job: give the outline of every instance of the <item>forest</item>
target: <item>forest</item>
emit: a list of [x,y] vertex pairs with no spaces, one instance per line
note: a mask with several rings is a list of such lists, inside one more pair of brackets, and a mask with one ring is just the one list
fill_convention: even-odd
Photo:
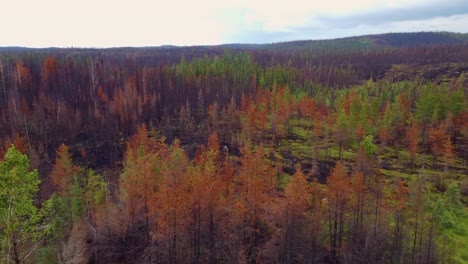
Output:
[[468,35],[442,32],[422,32],[373,35],[323,41],[301,41],[258,45],[236,44],[214,46],[122,48],[98,49],[61,48],[34,49],[17,47],[0,47],[0,263],[468,263],[468,225]]

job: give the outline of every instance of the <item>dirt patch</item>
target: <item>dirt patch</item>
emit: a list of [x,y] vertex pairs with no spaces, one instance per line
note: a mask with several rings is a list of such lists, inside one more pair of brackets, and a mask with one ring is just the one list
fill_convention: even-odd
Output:
[[91,248],[89,245],[88,241],[90,241],[91,234],[90,234],[88,226],[81,220],[75,221],[75,222],[68,240],[64,246],[63,254],[62,255],[63,259],[63,263],[72,264],[76,264],[89,263],[90,258],[91,254]]

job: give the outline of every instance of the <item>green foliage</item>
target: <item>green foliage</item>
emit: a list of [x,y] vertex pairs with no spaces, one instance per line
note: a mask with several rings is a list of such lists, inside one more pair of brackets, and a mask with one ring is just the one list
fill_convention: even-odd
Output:
[[70,209],[71,215],[73,220],[80,218],[83,214],[85,210],[85,202],[83,198],[83,191],[81,187],[77,178],[75,178],[73,183],[70,189],[70,195],[69,197],[65,197],[65,199],[69,199]]
[[372,142],[373,140],[373,136],[371,135],[367,135],[362,142],[362,144],[365,150],[367,156],[369,157],[373,155],[377,150],[377,146]]
[[278,188],[281,188],[279,189],[284,190],[289,183],[292,179],[292,176],[289,175],[284,173],[282,173],[278,175]]
[[433,210],[433,216],[437,224],[440,234],[439,234],[441,241],[444,241],[445,246],[450,247],[453,253],[450,257],[456,263],[464,263],[468,261],[468,257],[466,254],[466,245],[468,245],[468,218],[463,205],[460,201],[460,187],[453,181],[448,187],[445,193],[436,200]]
[[50,231],[48,237],[53,241],[64,237],[71,227],[71,215],[69,212],[70,208],[67,204],[65,199],[61,197],[54,193],[51,198],[44,203],[42,209],[45,213],[44,216],[46,220],[45,222],[49,223]]
[[39,249],[36,256],[35,263],[40,264],[51,264],[60,263],[58,258],[57,257],[60,253],[60,248],[58,244],[53,244],[55,245],[48,245],[43,247]]
[[438,97],[435,93],[431,92],[426,92],[428,93],[423,94],[419,101],[417,102],[416,107],[416,111],[415,116],[418,121],[423,122],[429,122],[433,116],[434,112],[438,111],[437,110],[438,101],[439,101]]
[[225,80],[234,80],[236,83],[235,87],[242,88],[248,86],[251,77],[256,75],[258,80],[262,80],[264,76],[258,75],[262,73],[256,71],[256,65],[249,54],[240,52],[238,53],[226,52],[221,56],[216,56],[212,57],[206,56],[200,58],[196,58],[189,62],[183,57],[178,65],[175,65],[172,70],[178,77],[181,82],[187,77],[186,81],[193,78],[199,80],[208,80],[221,78]]
[[431,122],[437,122],[444,119],[447,115],[448,111],[455,115],[461,113],[465,107],[463,89],[459,89],[455,91],[451,92],[447,88],[443,86],[439,86],[433,87],[426,86],[421,89],[421,95],[420,99],[416,103],[416,107],[415,116],[418,121],[424,123]]
[[467,232],[462,228],[464,227],[457,224],[463,221],[462,220],[466,221],[466,214],[464,211],[463,205],[460,201],[460,197],[459,188],[456,183],[450,183],[445,193],[440,197],[437,200],[434,207],[434,216],[438,224],[443,232],[453,232],[459,234],[464,234]]
[[84,196],[85,194],[85,200],[89,207],[90,204],[95,205],[102,205],[105,201],[105,200],[107,193],[107,184],[104,180],[101,175],[96,174],[93,170],[91,170],[91,169],[87,171],[87,182],[85,187],[85,191]]
[[455,115],[457,115],[461,113],[464,109],[465,105],[465,101],[464,92],[463,88],[459,88],[459,89],[449,95],[448,100],[448,108],[451,113]]
[[29,253],[35,249],[34,243],[42,238],[49,230],[49,226],[44,225],[43,221],[45,212],[38,209],[34,204],[35,197],[39,189],[40,182],[37,170],[30,171],[28,157],[17,150],[14,145],[7,150],[4,161],[0,162],[0,236],[2,248],[0,252],[2,258],[8,262],[14,259],[22,261],[28,257]]

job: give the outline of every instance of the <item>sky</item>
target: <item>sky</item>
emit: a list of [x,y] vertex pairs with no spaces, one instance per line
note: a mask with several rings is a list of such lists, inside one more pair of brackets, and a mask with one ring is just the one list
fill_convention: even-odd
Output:
[[0,46],[51,47],[86,47],[97,48],[130,46],[191,45],[212,45],[232,43],[271,43],[297,40],[320,39],[328,39],[352,36],[393,32],[446,31],[468,33],[468,0],[281,0],[196,0],[192,1],[172,0],[28,0],[0,0]]

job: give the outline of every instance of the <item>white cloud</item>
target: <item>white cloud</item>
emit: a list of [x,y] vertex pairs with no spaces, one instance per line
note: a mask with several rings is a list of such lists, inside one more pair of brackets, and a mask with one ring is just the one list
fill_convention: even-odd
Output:
[[19,45],[40,47],[55,46],[93,46],[97,47],[124,46],[128,45],[137,46],[170,44],[183,45],[206,44],[220,44],[223,27],[216,19],[216,9],[196,2],[172,1],[162,4],[151,1],[95,1],[91,0],[77,1],[60,1],[56,0],[28,1],[10,1],[3,4],[3,10],[8,10],[0,15],[0,25],[4,25],[0,31],[0,45]]
[[[455,15],[447,17],[438,17],[426,19],[416,20],[397,21],[393,22],[383,23],[376,25],[363,23],[347,28],[340,28],[336,27],[331,29],[323,28],[322,29],[308,34],[307,39],[324,39],[344,37],[373,34],[396,32],[410,32],[433,31],[449,31],[466,33],[467,31],[466,25],[468,25],[468,14],[462,15]],[[307,33],[301,32],[296,32],[296,35],[292,36],[292,40],[300,38],[300,35],[307,35]]]
[[317,20],[317,17],[331,16],[336,17],[352,15],[390,8],[407,7],[427,5],[436,1],[432,0],[423,1],[421,0],[414,1],[400,0],[356,0],[352,1],[332,0],[323,1],[299,0],[280,1],[258,0],[256,1],[238,1],[234,7],[245,8],[248,12],[244,19],[246,20],[247,24],[261,23],[265,30],[273,31],[276,30],[286,30],[292,27],[300,26]]
[[468,18],[468,14],[461,15],[455,15],[447,17],[438,17],[427,19],[421,20],[417,20],[399,21],[391,23],[390,26],[394,32],[413,31],[429,31],[427,30],[436,31],[444,31],[463,32],[467,32]]
[[[463,6],[468,9],[467,1],[463,0],[453,0],[449,2],[442,0],[356,0],[352,1],[330,0],[295,0],[281,1],[259,0],[209,0],[187,1],[182,0],[164,1],[138,0],[40,0],[0,0],[0,46],[16,45],[36,47],[59,46],[99,47],[122,46],[142,46],[172,44],[179,45],[218,44],[228,41],[239,42],[253,42],[248,39],[236,39],[236,36],[248,35],[252,32],[262,32],[271,36],[282,34],[303,39],[318,36],[317,31],[325,31],[319,36],[335,37],[353,33],[357,31],[379,33],[383,24],[401,31],[408,31],[410,27],[432,30],[467,31],[463,28],[464,18],[455,18],[445,15],[430,22],[424,21],[425,28],[421,28],[419,20],[413,23],[384,21],[377,26],[364,21],[359,27],[354,20],[349,24],[346,19],[356,19],[362,14],[372,14],[386,10],[414,9],[419,11],[423,7],[440,5],[447,6]],[[341,30],[333,21],[346,22],[353,30]],[[316,29],[315,35],[300,30],[300,28],[312,28]]]

